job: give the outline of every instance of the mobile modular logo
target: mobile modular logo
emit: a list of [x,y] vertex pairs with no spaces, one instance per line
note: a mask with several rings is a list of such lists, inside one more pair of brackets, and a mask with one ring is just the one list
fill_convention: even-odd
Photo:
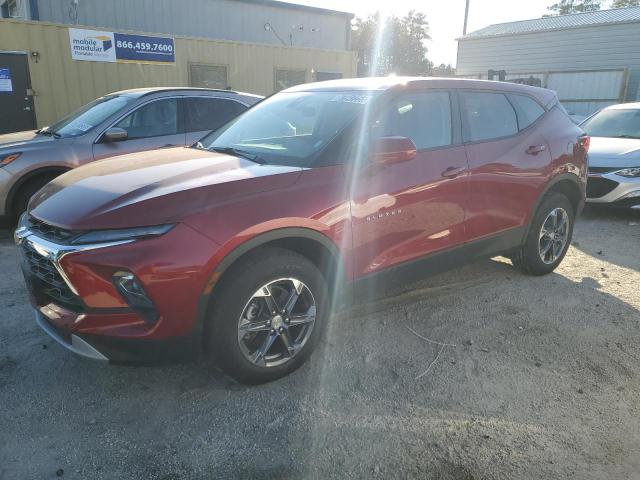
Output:
[[97,61],[116,62],[116,54],[114,46],[114,34],[111,32],[98,31],[69,28],[69,35],[72,59],[77,60]]

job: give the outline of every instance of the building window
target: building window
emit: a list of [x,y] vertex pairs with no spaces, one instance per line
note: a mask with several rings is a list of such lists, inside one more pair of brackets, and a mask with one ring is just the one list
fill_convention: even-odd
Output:
[[306,82],[306,70],[295,70],[275,69],[275,91],[279,91],[297,85],[302,84]]
[[218,89],[224,90],[229,88],[227,72],[227,67],[223,65],[190,64],[190,83],[192,87]]
[[24,18],[24,8],[23,1],[17,0],[6,0],[0,3],[0,11],[2,15],[2,18]]
[[323,81],[342,79],[344,75],[340,72],[329,72],[317,71],[316,74],[316,81],[320,82]]

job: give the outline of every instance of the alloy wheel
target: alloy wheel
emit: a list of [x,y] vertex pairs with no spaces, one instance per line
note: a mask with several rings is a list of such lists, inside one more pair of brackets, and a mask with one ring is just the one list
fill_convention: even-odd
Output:
[[275,367],[288,362],[300,352],[310,337],[316,320],[316,303],[310,289],[300,280],[293,278],[282,278],[268,283],[256,291],[245,306],[238,322],[238,341],[243,354],[252,364],[263,367]]
[[546,264],[553,264],[562,255],[568,239],[569,229],[569,217],[566,211],[562,208],[555,208],[548,215],[542,225],[539,237],[539,254],[542,261]]

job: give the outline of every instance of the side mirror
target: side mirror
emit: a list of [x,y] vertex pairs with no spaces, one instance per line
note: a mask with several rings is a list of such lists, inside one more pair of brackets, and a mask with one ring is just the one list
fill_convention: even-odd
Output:
[[126,140],[128,137],[128,132],[121,128],[116,127],[112,127],[107,130],[104,134],[102,139],[106,142],[114,142]]
[[417,150],[416,146],[412,140],[406,137],[383,137],[374,141],[372,146],[370,155],[371,159],[374,163],[385,164],[393,164],[411,160],[415,158],[417,154]]

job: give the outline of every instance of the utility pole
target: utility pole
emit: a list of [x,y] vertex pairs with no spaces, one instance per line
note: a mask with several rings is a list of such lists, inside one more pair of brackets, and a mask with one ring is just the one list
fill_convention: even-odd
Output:
[[465,13],[464,17],[463,36],[466,35],[467,31],[467,24],[468,20],[469,6],[470,0],[466,0]]

